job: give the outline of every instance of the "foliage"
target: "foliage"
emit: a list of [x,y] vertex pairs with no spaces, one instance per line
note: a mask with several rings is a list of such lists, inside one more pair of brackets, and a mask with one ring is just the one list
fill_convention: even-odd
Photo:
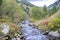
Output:
[[6,35],[2,32],[2,28],[0,26],[0,36],[4,36]]
[[12,31],[13,30],[15,32],[16,32],[21,29],[20,28],[17,24],[12,23],[9,24]]
[[2,4],[2,0],[0,0],[0,6]]
[[58,11],[58,7],[54,6],[53,5],[52,9],[48,10],[49,16],[53,15],[54,13]]
[[41,29],[43,31],[49,30],[48,29],[47,25],[40,25],[39,24],[38,29]]
[[31,18],[36,19],[34,20],[41,19],[44,13],[42,8],[36,7],[32,7],[30,11],[30,14]]
[[[5,16],[9,17],[7,18],[7,20],[11,19],[12,22],[16,23],[16,22],[18,23],[20,20],[25,19],[27,17],[26,13],[21,9],[21,7],[16,3],[16,0],[3,0],[1,7],[0,7],[0,20],[2,18],[2,19],[5,19]],[[8,18],[10,18],[8,19]],[[14,20],[14,21],[13,20]]]
[[43,7],[44,15],[45,16],[49,15],[48,14],[48,11],[46,6]]
[[60,18],[54,18],[48,25],[48,26],[50,29],[51,30],[58,30],[60,27]]
[[40,20],[44,18],[47,18],[54,14],[54,13],[58,11],[58,8],[55,6],[54,5],[51,9],[47,9],[47,7],[45,5],[43,8],[34,6],[34,8],[33,6],[30,10],[30,16],[32,21]]
[[9,36],[12,37],[10,38],[14,37],[14,34],[20,32],[20,27],[17,25],[13,23],[9,24],[10,26]]

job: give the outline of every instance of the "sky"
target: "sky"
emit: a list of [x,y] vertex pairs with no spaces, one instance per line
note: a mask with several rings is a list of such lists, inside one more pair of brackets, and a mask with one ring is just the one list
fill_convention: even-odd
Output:
[[48,7],[50,5],[57,1],[58,0],[28,0],[29,2],[37,6],[42,7],[45,5]]

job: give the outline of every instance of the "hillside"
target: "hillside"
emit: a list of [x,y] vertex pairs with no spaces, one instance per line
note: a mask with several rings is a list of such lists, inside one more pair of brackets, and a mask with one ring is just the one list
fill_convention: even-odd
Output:
[[17,0],[18,3],[24,3],[22,4],[32,7],[33,6],[35,6],[26,0]]
[[47,8],[50,9],[54,6],[59,7],[60,7],[60,1],[58,0],[56,2],[48,6]]
[[[0,40],[54,40],[59,39],[60,40],[60,11],[59,7],[56,6],[59,5],[60,5],[60,4],[56,2],[53,4],[52,3],[48,9],[45,5],[44,7],[39,7],[32,4],[27,0],[2,0],[4,1],[0,0]],[[52,32],[52,33],[49,32],[53,31]],[[55,32],[56,30],[57,32],[58,33]],[[50,8],[52,9],[49,9]]]
[[59,15],[60,15],[60,9],[59,11],[52,15],[46,19],[41,20],[36,23],[33,23],[37,26],[42,24],[43,25],[49,24],[48,23]]
[[[7,22],[8,21],[8,22],[14,22],[14,23],[17,23],[26,18],[27,14],[24,12],[24,10],[22,10],[21,6],[19,6],[17,3],[16,0],[14,0],[12,1],[12,0],[4,0],[2,1],[2,5],[0,6],[0,22]],[[15,20],[13,21],[13,20]],[[23,14],[24,14],[24,15]],[[23,15],[23,16],[22,15]]]

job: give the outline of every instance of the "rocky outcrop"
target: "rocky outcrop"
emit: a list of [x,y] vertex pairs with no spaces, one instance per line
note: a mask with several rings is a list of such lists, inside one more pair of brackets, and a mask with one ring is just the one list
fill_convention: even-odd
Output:
[[50,34],[51,36],[59,38],[60,37],[60,33],[59,35],[58,31],[53,31],[49,32],[49,36]]
[[0,28],[2,28],[2,32],[7,35],[9,32],[9,28],[10,30],[9,25],[5,24],[0,24]]
[[23,37],[21,34],[20,29],[21,28],[17,25],[13,23],[9,24],[4,23],[0,23],[0,40],[15,40],[13,39],[21,40],[21,37]]

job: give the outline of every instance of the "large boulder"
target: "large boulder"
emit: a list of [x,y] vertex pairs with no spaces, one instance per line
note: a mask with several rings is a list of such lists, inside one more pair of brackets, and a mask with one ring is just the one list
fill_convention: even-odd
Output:
[[50,34],[49,35],[53,36],[54,37],[60,37],[60,33],[59,35],[58,31],[52,31],[48,33]]
[[5,24],[1,24],[0,27],[2,28],[2,32],[7,35],[9,32],[9,25]]

